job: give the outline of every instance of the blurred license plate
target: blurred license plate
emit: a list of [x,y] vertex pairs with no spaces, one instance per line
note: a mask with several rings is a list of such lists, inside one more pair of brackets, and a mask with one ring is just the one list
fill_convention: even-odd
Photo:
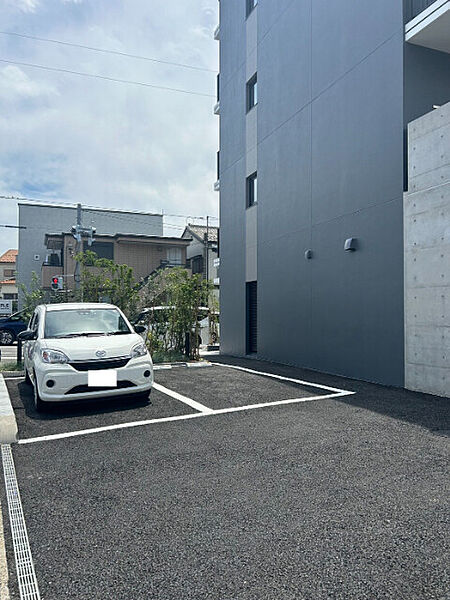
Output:
[[88,387],[117,387],[117,371],[112,369],[107,370],[88,370]]

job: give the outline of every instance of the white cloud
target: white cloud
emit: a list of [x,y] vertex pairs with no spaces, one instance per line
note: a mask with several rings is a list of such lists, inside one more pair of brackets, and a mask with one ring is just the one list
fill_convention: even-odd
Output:
[[38,0],[6,0],[7,6],[17,10],[17,9],[26,13],[29,12],[34,12],[41,2]]
[[11,99],[15,101],[17,97],[28,98],[36,98],[42,96],[46,96],[57,93],[54,86],[34,80],[18,67],[13,65],[8,65],[0,69],[0,100],[6,100]]
[[[211,113],[215,99],[169,92],[8,65],[0,70],[0,194],[15,194],[77,202],[99,206],[164,211],[168,213],[196,215],[218,213],[218,194],[211,189],[216,178],[215,166],[218,143],[218,119]],[[40,12],[24,15],[22,24],[13,10],[0,9],[0,17],[6,29],[32,32],[36,36],[62,40],[215,69],[217,65],[217,46],[209,32],[217,20],[217,0],[192,0],[188,3],[162,3],[158,0],[119,0],[97,0],[93,3],[65,3],[61,0],[42,0]],[[208,93],[215,92],[215,74],[51,44],[0,37],[0,53],[9,59]],[[11,243],[1,233],[0,250]],[[3,212],[6,207],[0,201],[0,223],[4,220]],[[168,229],[167,234],[176,235],[176,230]]]

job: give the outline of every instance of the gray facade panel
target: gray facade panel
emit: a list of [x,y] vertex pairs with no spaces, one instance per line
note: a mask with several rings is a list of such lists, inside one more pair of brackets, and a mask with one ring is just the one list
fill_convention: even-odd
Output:
[[[310,228],[282,235],[259,244],[258,253],[258,356],[263,359],[290,364],[312,367],[314,363],[311,354],[311,273],[312,261],[304,259],[304,251],[310,244]],[[279,260],[275,269],[273,260]]]
[[245,110],[246,94],[245,64],[237,70],[232,77],[225,89],[221,90],[221,96],[220,145],[220,178],[222,178],[222,173],[237,161],[243,157],[245,153],[246,135]]
[[[221,336],[221,351],[228,354],[243,355],[246,351],[245,291],[246,265],[245,231],[246,227],[245,210],[245,158],[238,161],[221,176],[221,187],[223,182],[225,192],[221,194],[220,219],[221,226],[220,233],[221,238],[220,255],[221,310],[220,318]],[[222,236],[227,242],[222,246]]]
[[312,56],[313,73],[312,84],[314,97],[342,77],[395,34],[403,34],[403,21],[402,4],[400,0],[346,0],[338,2],[331,2],[327,0],[313,0],[312,5],[313,9],[312,28],[313,41]]
[[[393,385],[403,385],[403,270],[402,201],[400,197],[395,201],[315,226],[313,230],[312,244],[315,254],[312,264],[312,315],[314,368],[348,376]],[[357,238],[357,250],[353,252],[344,252],[344,241],[350,237]]]
[[[260,144],[258,150],[259,209],[259,240],[263,243],[269,240],[309,227],[311,219],[311,110],[309,105]],[[266,114],[265,103],[258,107],[263,120]]]
[[[258,84],[262,90],[272,90],[272,93],[265,93],[258,124],[258,136],[261,141],[279,126],[287,121],[307,104],[311,101],[310,69],[311,63],[311,9],[310,0],[297,0],[282,11],[275,5],[279,3],[264,2],[258,6],[258,28],[261,42],[258,51]],[[279,15],[275,25],[269,31],[263,38],[261,33],[268,29],[268,24],[274,20],[274,15]]]
[[402,115],[403,106],[402,83],[402,38],[400,34],[374,53],[314,101],[312,110],[313,222],[320,222],[399,197],[402,192],[402,175],[403,163],[402,152],[403,138]]

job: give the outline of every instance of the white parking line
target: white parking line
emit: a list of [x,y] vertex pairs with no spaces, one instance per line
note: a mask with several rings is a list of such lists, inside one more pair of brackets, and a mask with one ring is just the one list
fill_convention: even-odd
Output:
[[292,382],[301,385],[322,389],[333,392],[345,392],[347,391],[339,388],[330,387],[322,384],[313,383],[306,381],[288,377],[277,375],[272,373],[259,371],[243,367],[221,363],[214,363],[214,365],[221,367],[230,368],[258,375],[276,379],[284,381]]
[[325,395],[283,400],[257,404],[253,404],[240,407],[232,407],[221,409],[204,411],[185,415],[152,419],[112,425],[82,430],[23,439],[18,441],[19,444],[29,444],[39,442],[50,441],[109,431],[169,422],[176,421],[180,421],[219,415],[230,413],[241,412],[275,406],[309,402],[317,400],[331,399],[355,394],[354,392],[344,391]]
[[213,412],[212,409],[176,392],[169,389],[157,383],[153,383],[153,388],[167,395],[188,405],[192,408],[203,413],[209,413]]

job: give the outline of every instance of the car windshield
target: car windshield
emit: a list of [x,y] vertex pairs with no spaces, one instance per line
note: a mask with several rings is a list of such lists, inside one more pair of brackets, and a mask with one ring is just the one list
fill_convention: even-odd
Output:
[[60,338],[103,335],[111,335],[130,334],[132,332],[122,316],[117,309],[91,308],[87,309],[74,309],[47,311],[45,319],[44,338]]

